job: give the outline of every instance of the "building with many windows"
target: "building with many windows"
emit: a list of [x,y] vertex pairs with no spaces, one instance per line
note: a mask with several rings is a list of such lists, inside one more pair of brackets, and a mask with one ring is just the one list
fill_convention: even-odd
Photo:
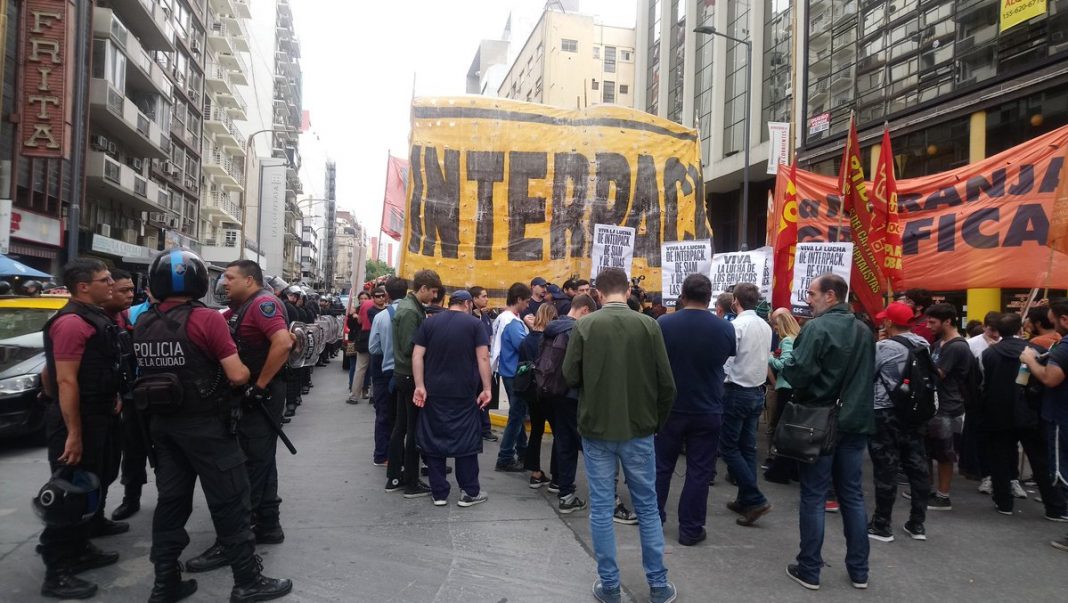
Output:
[[635,56],[635,29],[602,25],[591,16],[547,8],[542,14],[496,91],[500,97],[573,109],[599,104],[634,106]]

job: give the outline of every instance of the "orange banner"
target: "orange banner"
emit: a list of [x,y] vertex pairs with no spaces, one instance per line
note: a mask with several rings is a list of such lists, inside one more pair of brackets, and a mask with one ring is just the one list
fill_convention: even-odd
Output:
[[871,193],[874,200],[876,223],[873,229],[883,233],[879,238],[882,244],[881,259],[883,273],[889,281],[892,289],[901,287],[901,229],[899,221],[897,205],[897,188],[890,135],[888,129],[884,128],[879,159],[873,179],[874,183]]
[[789,239],[796,241],[798,228],[797,220],[798,216],[798,210],[796,189],[793,183],[797,170],[796,159],[786,171],[785,199],[780,212],[771,214],[778,217],[776,242],[774,246],[773,265],[773,281],[772,300],[774,308],[791,307],[790,299],[792,291],[795,250],[796,244]]
[[[899,218],[902,235],[902,288],[921,287],[939,291],[988,287],[1019,288],[1044,287],[1049,259],[1048,241],[1055,194],[1062,177],[1068,133],[1068,125],[980,162],[930,176],[897,181]],[[837,179],[798,169],[795,182],[798,199],[798,241],[851,241],[848,222],[839,229],[841,204]],[[1054,252],[1050,287],[1068,288],[1068,253]],[[787,170],[781,170],[777,177],[775,202],[777,216],[786,202]]]

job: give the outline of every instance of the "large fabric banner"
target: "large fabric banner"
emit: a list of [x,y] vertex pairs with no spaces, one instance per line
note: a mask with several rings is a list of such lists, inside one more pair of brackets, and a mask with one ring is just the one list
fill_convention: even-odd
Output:
[[[982,161],[950,171],[919,178],[897,180],[898,207],[902,236],[902,287],[922,287],[938,291],[988,287],[1025,288],[1044,286],[1049,258],[1048,238],[1055,194],[1060,181],[1068,132],[1068,125]],[[837,179],[797,170],[798,241],[851,241],[848,222],[839,230],[841,201],[837,192]],[[1068,288],[1068,255],[1055,251],[1050,287]],[[776,186],[776,216],[785,202],[787,170],[779,171]]]
[[645,275],[644,287],[650,292],[660,292],[661,243],[668,241],[711,238],[705,214],[698,132],[642,112],[615,106],[597,106],[578,111],[486,97],[414,98],[413,102],[409,181],[400,275],[410,277],[420,269],[436,269],[447,288],[483,285],[498,300],[512,283],[540,276],[558,285],[573,275],[590,274],[594,224],[634,227],[636,232],[632,275]]

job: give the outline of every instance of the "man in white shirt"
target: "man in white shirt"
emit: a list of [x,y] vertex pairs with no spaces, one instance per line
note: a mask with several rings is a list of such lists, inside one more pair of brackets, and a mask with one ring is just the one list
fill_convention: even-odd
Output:
[[973,354],[977,359],[981,359],[982,353],[992,345],[1000,341],[1000,336],[997,331],[996,324],[1002,313],[992,311],[987,313],[984,319],[984,330],[982,334],[967,338],[967,342]]
[[742,283],[735,286],[733,309],[737,316],[733,321],[736,340],[736,355],[728,361],[725,367],[726,379],[725,405],[721,435],[720,452],[737,484],[738,492],[736,500],[727,504],[728,509],[740,515],[736,522],[740,525],[750,526],[760,517],[771,510],[771,506],[757,485],[756,436],[758,421],[764,406],[764,387],[767,377],[767,367],[771,349],[772,331],[767,322],[759,317],[755,311],[760,299],[759,287],[751,283]]

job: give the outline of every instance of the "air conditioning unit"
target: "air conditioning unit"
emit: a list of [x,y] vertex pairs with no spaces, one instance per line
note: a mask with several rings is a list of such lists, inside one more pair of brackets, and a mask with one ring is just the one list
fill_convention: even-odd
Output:
[[188,96],[194,101],[197,101],[199,96],[196,90],[192,88],[189,88],[187,92]]
[[174,217],[169,217],[166,222],[168,227],[174,229],[178,228],[178,218]]
[[201,49],[199,44],[197,41],[193,41],[191,45],[191,49],[193,53],[198,55],[201,53]]
[[117,145],[113,142],[109,141],[107,147],[107,151],[106,151],[108,154],[113,156],[117,154]]
[[97,233],[102,236],[110,238],[111,234],[111,224],[102,223],[97,225]]
[[133,158],[131,161],[131,167],[136,171],[140,172],[143,168],[143,159],[139,158]]
[[105,136],[95,135],[91,137],[90,141],[92,148],[100,151],[107,152],[109,148],[110,142]]

